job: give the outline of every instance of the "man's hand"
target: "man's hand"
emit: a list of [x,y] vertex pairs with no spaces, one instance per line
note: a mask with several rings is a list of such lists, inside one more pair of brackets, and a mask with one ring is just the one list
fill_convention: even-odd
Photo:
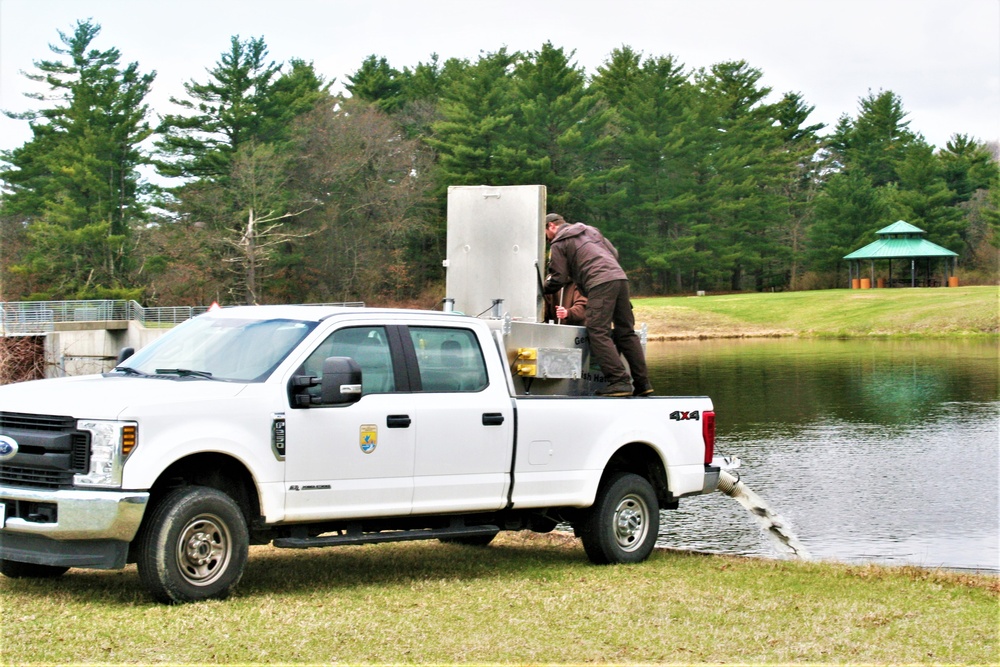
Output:
[[556,307],[555,312],[558,320],[566,319],[568,315],[568,310],[564,307],[560,305]]

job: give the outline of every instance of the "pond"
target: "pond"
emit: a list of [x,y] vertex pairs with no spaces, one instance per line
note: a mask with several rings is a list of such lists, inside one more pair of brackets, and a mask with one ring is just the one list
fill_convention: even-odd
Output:
[[[650,342],[647,353],[650,374],[658,395],[710,395],[717,414],[717,453],[741,458],[740,478],[789,523],[814,559],[912,565],[1000,573],[1000,518],[998,466],[1000,408],[997,340],[946,341],[765,339],[733,341]],[[682,500],[678,511],[663,512],[659,546],[729,554],[778,556],[782,554],[739,504],[721,493]]]

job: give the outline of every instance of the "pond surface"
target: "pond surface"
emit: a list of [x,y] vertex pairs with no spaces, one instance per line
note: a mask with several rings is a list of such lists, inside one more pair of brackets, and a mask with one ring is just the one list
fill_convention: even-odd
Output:
[[[762,340],[649,343],[647,353],[651,377],[658,395],[710,395],[717,414],[717,453],[741,458],[741,479],[789,523],[814,559],[848,562],[873,562],[1000,572],[1000,522],[998,450],[1000,446],[1000,376],[997,341],[850,341],[770,339]],[[664,512],[659,541],[660,546],[720,553],[779,557],[783,555],[740,505],[721,493],[682,500],[678,511]]]

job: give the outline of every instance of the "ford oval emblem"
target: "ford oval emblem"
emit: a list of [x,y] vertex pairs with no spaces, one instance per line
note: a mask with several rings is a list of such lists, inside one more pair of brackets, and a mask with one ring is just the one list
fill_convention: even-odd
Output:
[[12,438],[0,435],[0,461],[6,461],[13,458],[17,454],[18,448],[18,443]]

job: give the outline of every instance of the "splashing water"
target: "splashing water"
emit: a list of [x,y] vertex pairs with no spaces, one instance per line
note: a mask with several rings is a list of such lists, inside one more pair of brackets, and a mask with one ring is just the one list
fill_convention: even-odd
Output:
[[743,507],[747,509],[767,533],[779,546],[784,552],[789,552],[796,557],[803,560],[809,560],[810,556],[808,552],[785,521],[759,496],[751,490],[737,477],[724,470],[720,474],[718,489],[722,492],[738,501]]

